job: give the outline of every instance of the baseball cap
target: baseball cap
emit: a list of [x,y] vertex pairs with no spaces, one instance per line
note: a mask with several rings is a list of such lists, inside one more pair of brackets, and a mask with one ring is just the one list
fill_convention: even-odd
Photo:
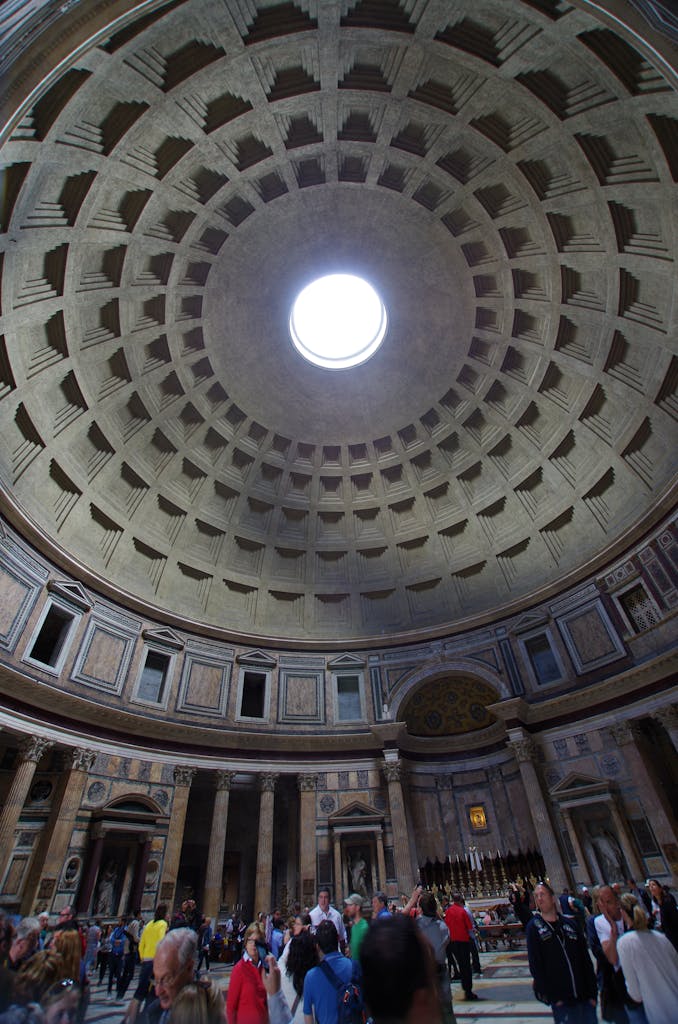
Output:
[[363,898],[357,893],[353,893],[343,900],[345,904],[350,904],[358,906],[362,906],[363,902]]

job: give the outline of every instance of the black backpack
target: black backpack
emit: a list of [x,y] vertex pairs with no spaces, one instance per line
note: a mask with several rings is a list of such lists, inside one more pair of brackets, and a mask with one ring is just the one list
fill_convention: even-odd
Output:
[[335,973],[326,961],[322,960],[318,966],[337,991],[338,1009],[337,1018],[338,1024],[365,1024],[367,1017],[360,984],[361,980],[361,969],[358,961],[352,961],[352,971],[350,980],[345,982]]

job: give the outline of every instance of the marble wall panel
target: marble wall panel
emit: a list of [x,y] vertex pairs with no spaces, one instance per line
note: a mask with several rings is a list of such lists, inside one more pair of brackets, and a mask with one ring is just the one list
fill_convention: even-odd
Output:
[[184,660],[177,709],[210,716],[223,717],[226,712],[231,674],[231,664],[197,656],[187,652]]

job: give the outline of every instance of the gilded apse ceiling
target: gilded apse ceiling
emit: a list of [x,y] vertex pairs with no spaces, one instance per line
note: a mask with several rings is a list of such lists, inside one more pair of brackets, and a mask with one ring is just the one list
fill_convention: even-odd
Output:
[[409,735],[416,736],[438,737],[465,734],[487,727],[496,721],[496,717],[486,709],[500,698],[492,686],[475,679],[450,677],[436,680],[425,684],[416,691],[399,711],[399,718],[406,722]]
[[[45,29],[41,87],[21,106],[10,88],[0,161],[4,176],[0,253],[0,484],[10,517],[64,567],[95,587],[168,619],[264,642],[385,642],[422,632],[440,633],[523,606],[590,571],[669,507],[675,468],[678,371],[676,336],[678,125],[674,48],[664,39],[663,56],[599,5],[561,0],[308,0],[279,4],[246,0],[175,0],[171,3],[62,5]],[[347,271],[364,275],[379,289],[388,310],[389,332],[375,357],[358,368],[334,372],[305,363],[290,343],[287,325],[294,294],[315,275]],[[23,54],[19,42],[2,65],[8,83]],[[640,33],[652,33],[630,5],[617,3]]]

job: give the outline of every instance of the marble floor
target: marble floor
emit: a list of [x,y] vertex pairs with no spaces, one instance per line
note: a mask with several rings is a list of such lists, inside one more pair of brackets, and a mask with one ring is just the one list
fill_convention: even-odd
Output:
[[[552,1021],[552,1016],[548,1008],[534,1000],[525,949],[486,952],[481,955],[482,975],[474,978],[474,990],[480,998],[478,1002],[466,1002],[457,984],[453,985],[454,1008],[457,1021],[461,1024],[532,1024]],[[125,1008],[123,1004],[110,1003],[106,1001],[106,985],[99,986],[95,983],[92,987],[90,1004],[86,1019],[87,1024],[121,1024]],[[232,968],[217,964],[209,973],[226,991]]]

